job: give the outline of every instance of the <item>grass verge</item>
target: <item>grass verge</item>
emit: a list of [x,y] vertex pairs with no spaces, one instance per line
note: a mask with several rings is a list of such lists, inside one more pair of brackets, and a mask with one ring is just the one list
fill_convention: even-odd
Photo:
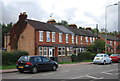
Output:
[[92,60],[82,60],[84,61],[76,62],[59,62],[59,64],[71,64],[83,62],[92,62]]
[[9,69],[16,69],[16,65],[9,65],[5,66],[0,66],[0,70]]

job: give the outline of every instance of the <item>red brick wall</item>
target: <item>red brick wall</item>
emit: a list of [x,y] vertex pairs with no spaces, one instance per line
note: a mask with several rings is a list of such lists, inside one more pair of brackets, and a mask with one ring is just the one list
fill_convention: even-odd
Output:
[[27,26],[23,32],[24,33],[21,33],[18,43],[18,50],[25,51],[29,52],[29,55],[35,55],[35,31],[33,27],[28,24],[27,25]]

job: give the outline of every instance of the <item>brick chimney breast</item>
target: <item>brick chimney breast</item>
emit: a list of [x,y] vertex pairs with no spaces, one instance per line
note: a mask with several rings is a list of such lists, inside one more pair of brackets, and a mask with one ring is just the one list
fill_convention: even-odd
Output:
[[27,15],[26,12],[22,12],[24,13],[20,13],[19,17],[19,21],[25,21],[27,19]]
[[75,24],[70,24],[67,26],[77,29],[77,25]]
[[46,22],[49,24],[56,24],[56,21],[54,19],[50,19]]

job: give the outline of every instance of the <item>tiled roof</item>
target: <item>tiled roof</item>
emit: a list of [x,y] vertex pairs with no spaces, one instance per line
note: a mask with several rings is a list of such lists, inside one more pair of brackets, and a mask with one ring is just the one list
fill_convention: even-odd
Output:
[[55,32],[64,33],[62,31],[55,27],[55,25],[44,23],[45,22],[36,21],[28,19],[27,20],[28,25],[29,24],[37,30],[48,31]]
[[62,32],[70,34],[74,34],[74,33],[65,27],[66,26],[60,25],[55,25],[55,27],[62,31]]
[[101,34],[98,36],[105,38],[106,36],[107,40],[116,41],[120,41],[120,39],[118,37],[111,35],[107,35]]
[[65,27],[67,28],[73,32],[78,35],[87,36],[94,37],[98,37],[90,31],[88,30],[82,29],[78,29],[71,27]]

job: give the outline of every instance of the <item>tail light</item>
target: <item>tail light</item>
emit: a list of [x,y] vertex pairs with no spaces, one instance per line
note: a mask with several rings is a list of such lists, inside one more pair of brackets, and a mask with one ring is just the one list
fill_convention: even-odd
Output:
[[18,64],[18,61],[15,63]]
[[33,65],[29,62],[27,62],[26,65]]

